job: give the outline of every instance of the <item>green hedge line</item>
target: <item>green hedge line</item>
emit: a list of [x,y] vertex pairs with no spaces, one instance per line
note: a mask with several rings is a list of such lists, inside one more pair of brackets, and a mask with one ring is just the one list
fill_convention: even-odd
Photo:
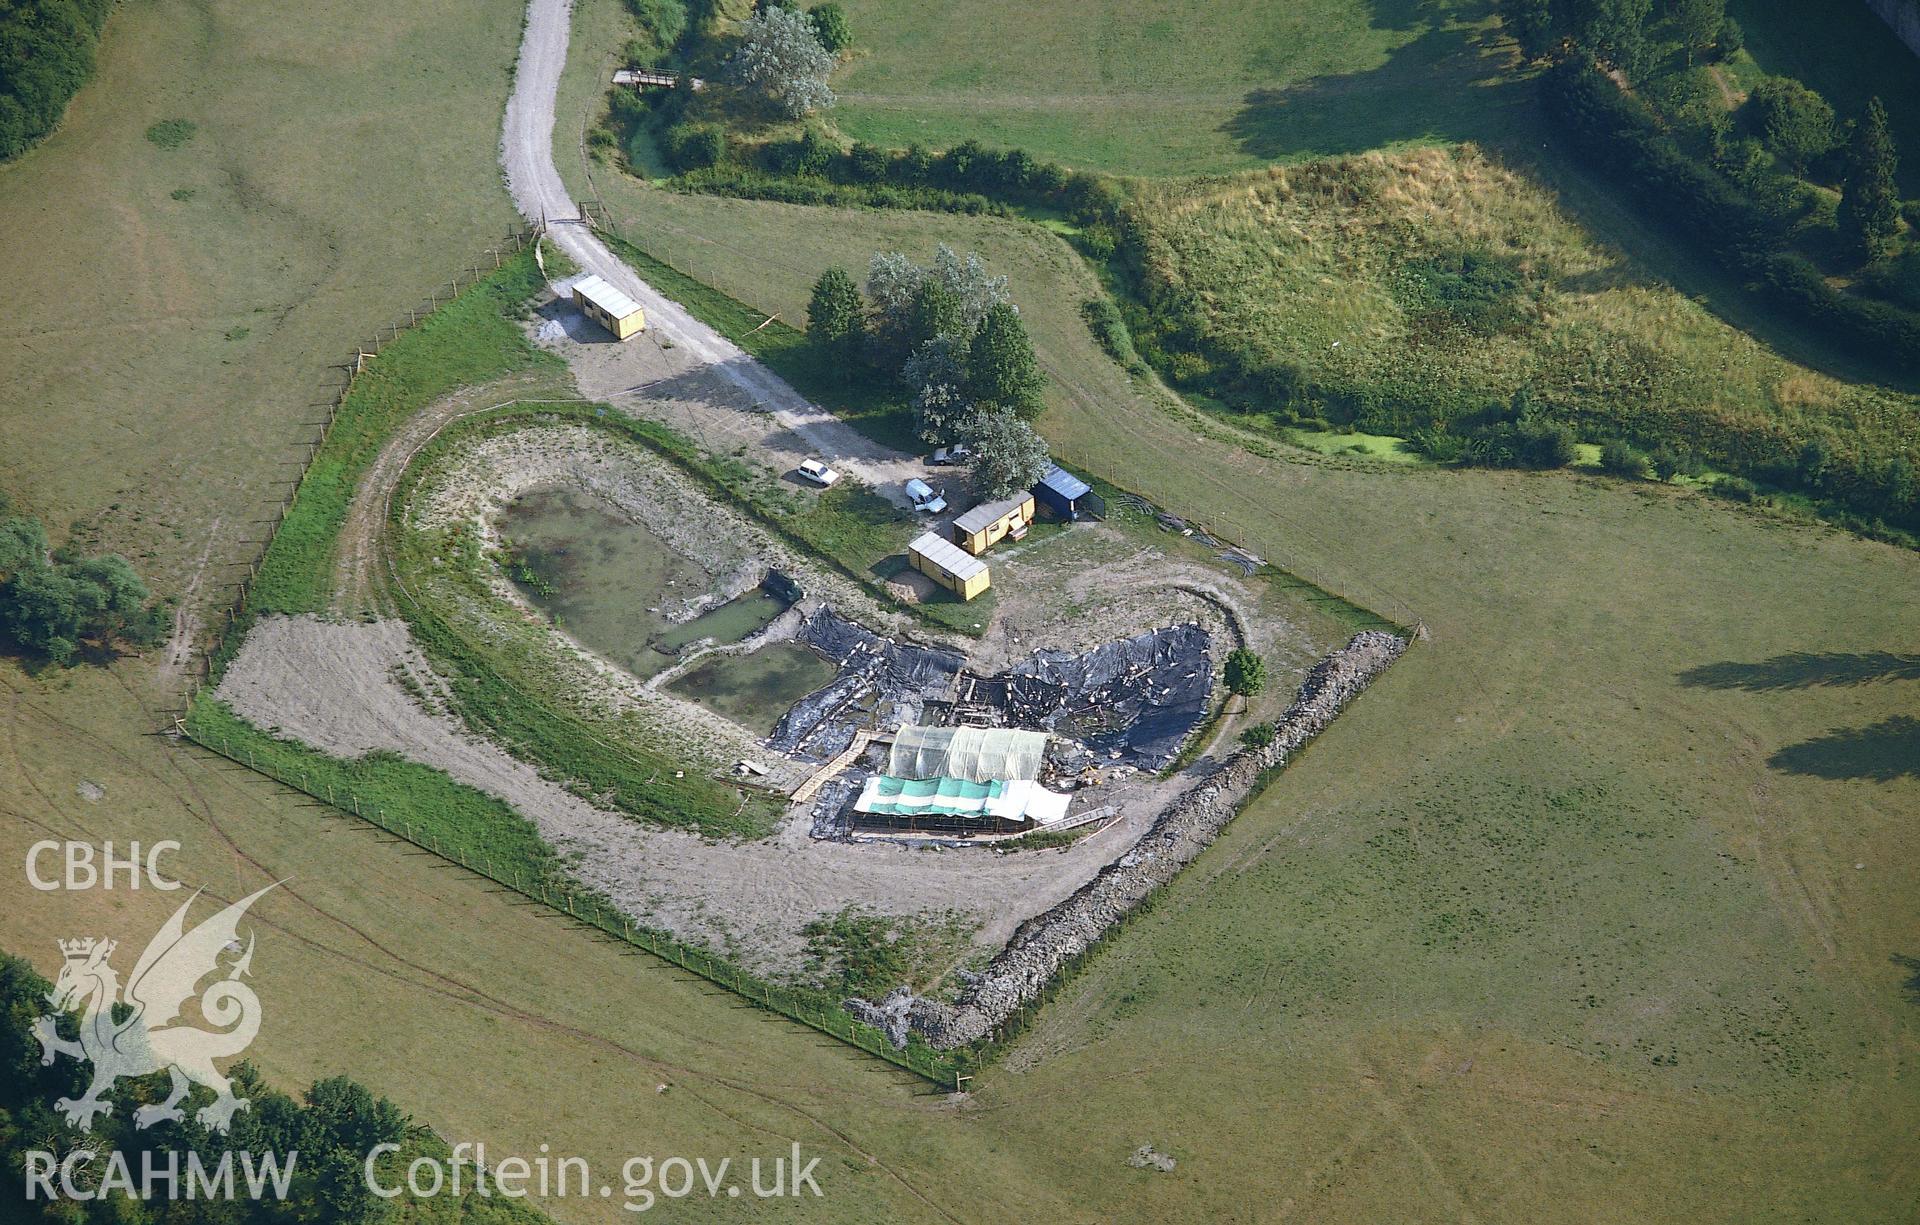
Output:
[[0,163],[15,158],[53,130],[60,120],[70,99],[93,74],[99,37],[112,10],[114,0],[25,0],[0,6]]
[[560,359],[533,347],[510,315],[544,283],[529,247],[505,262],[500,269],[391,342],[356,376],[324,442],[305,473],[294,500],[262,559],[248,598],[254,613],[305,613],[325,611],[331,598],[333,552],[353,496],[370,466],[395,429],[428,404],[462,387],[480,384],[538,365],[561,366]]
[[[972,1052],[937,1052],[914,1034],[905,1050],[896,1050],[877,1029],[857,1021],[818,990],[772,984],[715,955],[657,930],[637,925],[601,894],[575,887],[560,871],[530,823],[502,803],[425,766],[383,756],[344,762],[292,741],[277,740],[235,716],[224,705],[204,696],[189,713],[186,732],[197,744],[339,808],[626,943],[636,946],[732,991],[752,1003],[829,1034],[945,1088],[954,1089],[973,1067]],[[532,840],[537,850],[516,858],[516,834]]]
[[441,771],[385,752],[352,759],[339,759],[299,742],[271,735],[242,718],[204,690],[191,705],[184,721],[190,738],[232,759],[381,825],[402,823],[437,842],[448,856],[488,864],[531,885],[564,883],[555,853],[541,838],[533,823],[500,799],[456,781]]

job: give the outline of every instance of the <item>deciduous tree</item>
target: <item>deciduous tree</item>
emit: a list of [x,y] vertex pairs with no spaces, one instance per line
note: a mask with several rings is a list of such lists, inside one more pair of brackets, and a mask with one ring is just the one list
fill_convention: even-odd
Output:
[[1039,370],[1030,340],[1016,309],[1010,303],[996,303],[986,314],[971,342],[967,365],[968,376],[967,393],[976,403],[1001,407],[1028,421],[1037,418],[1043,406],[1044,379]]
[[938,445],[955,441],[954,432],[973,407],[964,390],[966,383],[966,347],[951,333],[942,333],[923,342],[902,369],[902,379],[914,394],[920,435],[927,442]]
[[972,412],[963,423],[959,432],[975,452],[972,468],[975,483],[983,497],[993,499],[1006,497],[1019,490],[1030,488],[1053,464],[1045,442],[1026,420],[1003,408],[981,407]]
[[[937,250],[932,267],[922,267],[900,252],[877,253],[870,262],[866,290],[872,311],[871,328],[877,359],[887,368],[898,369],[924,341],[945,331],[968,343],[990,307],[1007,300],[1007,278],[990,274],[977,254],[969,253],[963,258],[943,243]],[[937,284],[946,292],[940,301],[940,319],[930,324],[924,312],[934,301],[922,298],[922,287],[930,281]]]
[[1680,40],[1689,63],[1693,63],[1696,54],[1711,47],[1718,37],[1726,20],[1725,0],[1672,0],[1669,10],[1674,29]]
[[733,80],[763,96],[789,116],[797,117],[834,106],[835,98],[827,80],[836,59],[823,47],[809,18],[798,10],[776,6],[761,9],[744,24],[742,44],[729,65]]
[[1751,110],[1755,126],[1764,144],[1795,174],[1804,174],[1810,163],[1833,148],[1836,138],[1834,111],[1821,96],[1796,80],[1782,77],[1770,77],[1755,87],[1746,105]]
[[1261,656],[1249,648],[1239,647],[1228,654],[1224,670],[1224,681],[1229,691],[1243,698],[1250,698],[1262,692],[1267,680],[1266,664]]
[[1562,6],[1566,15],[1564,25],[1573,38],[1601,62],[1620,71],[1630,78],[1638,78],[1645,67],[1648,56],[1646,26],[1651,10],[1651,0],[1566,0]]
[[822,47],[830,53],[837,54],[849,48],[853,41],[850,24],[840,4],[830,2],[817,5],[808,11],[809,20]]

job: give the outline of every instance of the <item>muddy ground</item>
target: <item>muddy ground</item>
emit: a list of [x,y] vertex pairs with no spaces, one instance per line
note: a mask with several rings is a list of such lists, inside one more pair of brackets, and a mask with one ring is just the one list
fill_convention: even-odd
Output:
[[[781,977],[798,969],[806,924],[854,904],[897,915],[959,913],[977,922],[977,946],[1000,947],[1020,922],[1060,901],[1124,851],[1207,765],[1169,781],[1133,775],[1078,803],[1115,806],[1116,821],[1067,848],[1002,854],[978,846],[946,849],[812,839],[809,813],[793,810],[767,840],[718,843],[594,808],[459,724],[433,696],[444,691],[385,600],[387,502],[407,467],[447,423],[516,397],[512,381],[451,396],[424,410],[385,446],[352,504],[336,560],[334,614],[353,621],[274,617],[256,627],[227,673],[218,695],[248,720],[340,756],[394,750],[504,799],[534,822],[581,882],[603,891],[638,921],[726,952],[758,972]],[[754,586],[769,567],[794,575],[810,596],[883,633],[941,640],[966,651],[973,671],[996,672],[1043,647],[1077,650],[1177,622],[1198,621],[1216,635],[1216,663],[1240,640],[1289,662],[1317,652],[1295,626],[1260,610],[1260,592],[1230,572],[1093,521],[995,549],[996,609],[979,641],[934,634],[744,516],[720,504],[651,450],[583,424],[545,422],[469,440],[436,458],[405,509],[409,531],[466,523],[497,545],[499,509],[514,498],[541,488],[572,487],[593,495],[717,577],[710,588],[661,611],[679,621]],[[607,343],[562,301],[553,301],[530,326],[539,342],[568,359],[582,395],[670,425],[707,447],[787,479],[803,457],[839,462],[895,498],[905,478],[928,474],[923,462],[862,439],[856,456],[820,455],[814,430],[795,430],[701,353],[658,330],[623,345]],[[767,783],[790,790],[810,769],[769,750],[757,736],[665,688],[701,658],[699,649],[650,681],[640,681],[550,624],[503,575],[492,575],[495,609],[467,608],[460,616],[509,616],[548,626],[547,657],[581,711],[646,727],[648,742],[680,752],[689,767],[720,775],[744,757],[772,767]],[[792,631],[789,616],[744,643],[715,650],[742,651]]]
[[342,757],[392,750],[502,798],[533,821],[580,881],[605,893],[637,920],[726,952],[756,972],[785,977],[800,964],[806,924],[856,903],[899,916],[954,910],[979,922],[975,943],[988,948],[1003,945],[1019,922],[1061,901],[1133,842],[1185,781],[1138,780],[1126,788],[1130,816],[1067,848],[1002,854],[975,848],[948,851],[813,840],[804,815],[790,815],[771,838],[750,842],[722,842],[646,826],[629,817],[596,809],[463,727],[449,715],[426,709],[389,671],[397,661],[418,681],[432,677],[401,622],[390,620],[330,622],[311,617],[274,617],[260,622],[229,669],[217,695],[250,721]]
[[[901,915],[954,911],[976,921],[978,946],[999,947],[1020,922],[1061,900],[1127,848],[1189,779],[1131,778],[1103,789],[1096,802],[1119,808],[1118,821],[1068,848],[1000,854],[977,846],[947,850],[815,841],[805,812],[793,811],[770,839],[729,844],[644,826],[628,816],[596,809],[461,725],[431,695],[443,689],[397,619],[367,617],[368,586],[343,572],[340,583],[360,621],[269,618],[252,632],[217,693],[245,718],[334,754],[395,751],[504,799],[535,822],[582,882],[606,893],[638,921],[723,950],[762,974],[791,974],[799,963],[807,923],[853,904]],[[810,594],[884,632],[907,633],[908,623],[854,585],[709,497],[647,449],[581,423],[536,423],[466,441],[435,458],[405,510],[413,531],[466,523],[491,536],[503,504],[534,489],[568,485],[593,494],[719,576],[711,589],[672,611],[684,617],[753,585],[770,565],[796,576]],[[1006,577],[997,619],[984,640],[968,644],[974,668],[992,672],[1040,647],[1081,648],[1176,621],[1199,620],[1230,642],[1257,599],[1241,582],[1212,568],[1178,561],[1105,525],[1089,523],[996,552],[995,564]],[[649,682],[639,681],[555,629],[552,656],[583,704],[614,716],[631,711],[687,757],[689,767],[722,773],[743,756],[773,766],[772,783],[792,787],[808,768],[772,753],[751,733],[662,688],[699,655]],[[382,566],[372,514],[421,442],[440,424],[495,398],[446,400],[394,441],[354,505],[368,508],[366,533],[349,533],[342,568]],[[504,577],[495,576],[495,592],[525,619],[541,618]],[[1259,634],[1285,633],[1285,627],[1260,621]]]

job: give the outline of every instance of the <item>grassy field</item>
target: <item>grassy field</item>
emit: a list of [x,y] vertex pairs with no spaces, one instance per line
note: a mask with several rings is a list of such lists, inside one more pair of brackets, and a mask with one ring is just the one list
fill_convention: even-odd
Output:
[[566,378],[561,360],[534,347],[511,316],[543,283],[531,251],[523,251],[477,290],[471,289],[395,340],[367,365],[342,404],[326,443],[307,470],[297,496],[264,555],[250,595],[254,613],[314,613],[328,611],[335,593],[335,547],[351,502],[368,469],[397,428],[434,401],[462,388],[484,385],[512,373],[538,368],[563,387]]
[[[1838,454],[1920,455],[1913,423],[1920,399],[1832,378],[1786,361],[1591,236],[1535,181],[1471,147],[1377,155],[1149,189],[1138,209],[1146,224],[1144,298],[1177,369],[1193,336],[1207,358],[1235,354],[1250,368],[1291,365],[1333,396],[1361,405],[1362,427],[1401,433],[1504,403],[1522,386],[1594,437],[1617,433],[1645,440],[1684,439],[1710,456],[1796,456],[1802,439],[1825,436]],[[1430,283],[1466,255],[1509,279],[1460,307]]]
[[[55,526],[84,518],[102,546],[127,552],[165,593],[209,599],[222,578],[208,568],[257,552],[255,524],[293,473],[340,372],[327,369],[506,231],[513,218],[495,170],[499,117],[520,18],[518,3],[488,0],[477,6],[413,0],[372,13],[328,2],[289,13],[160,1],[120,7],[110,24],[96,75],[53,138],[0,173],[0,214],[31,240],[10,243],[7,343],[0,347],[0,483]],[[171,149],[146,138],[148,128],[176,118],[193,124],[191,138]],[[406,135],[407,158],[389,157],[388,141]]]
[[[1085,269],[1026,229],[927,217],[829,214],[635,192],[619,205],[749,303],[794,311],[823,256],[857,262],[876,247],[976,246],[1011,274],[1060,391],[1043,425],[1058,446],[1182,512],[1233,523],[1269,556],[1432,633],[1298,762],[1164,900],[1105,950],[966,1103],[949,1103],[838,1043],[735,1003],[240,769],[152,737],[148,663],[38,676],[0,666],[0,854],[15,864],[39,837],[182,839],[175,874],[226,899],[287,877],[263,902],[255,984],[269,1012],[250,1056],[278,1084],[344,1071],[497,1153],[576,1152],[611,1170],[629,1155],[821,1155],[824,1198],[786,1206],[809,1220],[1592,1220],[1908,1220],[1919,1191],[1911,1074],[1920,1026],[1901,959],[1920,955],[1910,814],[1920,808],[1911,720],[1920,558],[1672,492],[1586,480],[1303,459],[1154,408],[1097,352],[1077,315]],[[255,472],[261,427],[287,421],[265,375],[151,362],[166,345],[91,357],[81,309],[52,294],[20,300],[10,327],[44,347],[37,393],[5,419],[4,480],[59,516],[126,497],[118,531],[150,533],[154,564],[185,575],[205,545],[133,515],[203,534],[212,514],[242,516],[267,479],[202,488],[208,473]],[[438,55],[485,30],[446,12],[430,46],[449,97],[332,89],[308,122],[347,129],[454,108],[408,138],[461,154],[438,176],[387,174],[387,144],[332,144],[370,159],[366,185],[320,183],[347,229],[412,215],[357,286],[405,306],[470,248],[432,196],[477,201],[504,220],[492,155],[500,84]],[[244,78],[242,59],[213,72],[161,50],[194,34],[184,8],[127,8],[107,36],[134,142],[116,151],[101,97],[84,93],[67,130],[0,180],[0,214],[31,224],[63,193],[16,188],[23,172],[113,189],[136,178],[144,127],[179,111],[192,83]],[[154,931],[175,895],[123,891],[23,896],[0,908],[0,944],[54,968],[53,937]],[[333,25],[275,71],[294,76],[386,52],[377,28],[400,17],[326,5],[260,26]],[[25,258],[131,250],[126,209],[70,209]],[[334,289],[339,337],[280,329],[257,352],[291,380],[307,347],[329,355],[367,330],[366,305]],[[514,11],[490,5],[486,63],[504,62]],[[1172,1175],[1127,1167],[1142,1142],[1180,1159]],[[54,397],[49,382],[83,376],[120,395]],[[549,1203],[564,1221],[607,1220],[603,1204]],[[87,410],[51,433],[39,404]]]
[[832,80],[842,99],[833,119],[850,136],[886,145],[945,147],[970,137],[1073,165],[1144,175],[1193,174],[1412,142],[1492,138],[1523,122],[1524,96],[1499,76],[1507,55],[1491,5],[1481,0],[1444,0],[1436,4],[1326,0],[1284,5],[1167,0],[1127,6],[1040,6],[992,0],[943,3],[846,2],[855,37],[855,56]]
[[[1342,455],[1360,436],[1310,460],[1165,408],[1100,354],[1076,309],[1092,277],[1049,233],[1021,223],[916,214],[837,212],[675,195],[601,179],[617,219],[639,240],[750,303],[795,320],[819,266],[946,240],[1007,271],[1054,384],[1043,427],[1058,449],[1118,483],[1245,536],[1263,554],[1434,635],[1274,787],[1159,909],[1104,955],[1038,1024],[977,1104],[1016,1146],[1026,1126],[1072,1133],[997,1203],[1040,1211],[1037,1184],[1061,1193],[1075,1219],[1154,1212],[1185,1220],[1271,1202],[1302,1218],[1579,1219],[1601,1201],[1632,1217],[1738,1220],[1788,1207],[1814,1219],[1894,1219],[1917,1189],[1899,1170],[1913,1146],[1897,1119],[1920,1104],[1896,1076],[1920,1034],[1897,958],[1920,940],[1906,899],[1920,878],[1896,816],[1920,800],[1910,765],[1913,638],[1902,614],[1920,590],[1913,556],[1666,490],[1580,477],[1463,473]],[[1735,387],[1848,397],[1852,389],[1785,364],[1642,271],[1636,255],[1667,249],[1577,177],[1550,182],[1632,248],[1622,260],[1546,207],[1541,227],[1569,267],[1566,308],[1645,343],[1689,345]],[[1117,1155],[1147,1141],[1175,1145],[1182,1174],[1164,1182],[1109,1174]],[[1050,1096],[1073,1099],[1078,1122],[1051,1121]],[[1152,1052],[1114,1066],[1113,1051]],[[1712,276],[1683,265],[1691,288]]]
[[[1233,453],[1150,416],[1123,423],[1056,415],[1055,431],[1098,428],[1116,474],[1164,497],[1247,517],[1275,553],[1377,598],[1413,602],[1434,635],[1303,757],[1159,908],[1112,945],[963,1108],[938,1106],[864,1061],[704,996],[663,969],[560,931],[430,859],[379,850],[379,839],[246,775],[139,736],[114,676],[80,673],[57,695],[9,673],[7,763],[34,787],[7,800],[9,855],[45,829],[88,837],[183,836],[182,876],[225,893],[291,873],[286,898],[264,902],[260,992],[280,1013],[255,1049],[276,1080],[345,1069],[431,1113],[449,1134],[589,1153],[762,1151],[770,1131],[832,1155],[819,1219],[940,1219],[921,1194],[955,1217],[1212,1219],[1248,1202],[1294,1202],[1301,1217],[1579,1219],[1597,1202],[1638,1218],[1747,1220],[1789,1208],[1814,1219],[1897,1219],[1911,1199],[1913,1092],[1894,1071],[1913,1057],[1918,1020],[1892,957],[1920,949],[1910,905],[1920,874],[1904,829],[1920,784],[1889,742],[1875,778],[1831,779],[1787,768],[1836,731],[1876,728],[1912,708],[1916,682],[1871,653],[1916,651],[1902,613],[1920,587],[1910,555],[1689,500],[1564,478],[1289,465]],[[0,919],[6,942],[27,951],[93,917],[113,931],[157,923],[167,903],[150,895],[35,896]],[[1170,1179],[1127,1170],[1125,1153],[1152,1141],[1182,1160]],[[570,1086],[565,1120],[546,1109],[553,1083]],[[75,794],[82,778],[108,788],[100,805]],[[362,1002],[355,1017],[324,1005],[344,992]],[[467,1052],[485,1048],[490,1066],[476,1079]]]

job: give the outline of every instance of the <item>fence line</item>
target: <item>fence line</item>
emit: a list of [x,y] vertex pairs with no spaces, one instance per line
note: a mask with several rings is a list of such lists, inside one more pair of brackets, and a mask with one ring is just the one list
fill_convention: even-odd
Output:
[[[463,288],[470,289],[541,235],[542,227],[522,225],[511,230],[501,244],[487,248],[472,266],[454,274],[448,283],[429,292],[427,305],[407,308],[406,319],[375,328],[371,341],[356,346],[351,358],[327,368],[345,370],[345,380],[326,405],[326,420],[312,423],[319,427],[318,436],[306,444],[308,451],[297,478],[286,483],[286,493],[280,498],[268,531],[260,539],[256,555],[247,561],[247,575],[233,584],[234,596],[218,615],[212,642],[198,647],[199,659],[181,701],[180,715],[184,715],[201,689],[211,682],[215,659],[228,647],[227,636],[246,609],[259,569],[305,482],[319,451],[324,448],[339,414],[369,360],[428,317],[442,305],[458,297]],[[484,267],[490,259],[493,268]]]
[[[319,782],[307,772],[282,768],[224,740],[189,727],[183,718],[202,688],[211,682],[215,659],[227,648],[229,631],[245,612],[258,570],[367,363],[443,305],[479,283],[489,270],[478,265],[455,275],[446,286],[431,293],[426,306],[407,309],[405,320],[375,328],[371,343],[357,346],[351,359],[339,365],[347,377],[333,397],[297,479],[290,481],[272,522],[209,645],[200,649],[200,665],[184,696],[181,715],[167,727],[204,748],[369,823],[453,863],[731,991],[748,1002],[839,1039],[944,1088],[955,1089],[968,1080],[963,1059],[922,1046],[896,1050],[878,1029],[853,1019],[848,1013],[753,976],[731,963],[650,928],[641,927],[596,896],[571,893],[538,876],[483,857],[478,863],[460,847],[450,847],[415,823],[390,816],[384,807],[364,801],[357,793]],[[1073,974],[1057,973],[1044,991],[1002,1026],[1001,1043],[1018,1033]],[[541,235],[543,225],[516,227],[503,244],[483,252],[495,270]],[[1380,615],[1282,568],[1290,578],[1391,627]],[[494,405],[460,414],[442,425],[415,452],[453,423],[506,405]],[[582,204],[583,218],[605,226],[604,205],[597,210]],[[1101,466],[1058,455],[1066,463],[1094,472]],[[384,518],[391,517],[390,490]],[[1233,542],[1224,532],[1211,533]]]
[[[847,1012],[751,975],[734,964],[633,921],[596,896],[576,894],[530,872],[449,846],[431,831],[388,812],[385,807],[305,771],[284,768],[218,736],[190,727],[185,717],[202,688],[212,682],[214,661],[227,649],[229,633],[247,609],[253,583],[263,561],[368,361],[443,305],[480,282],[489,269],[477,265],[456,275],[421,308],[408,309],[406,320],[375,329],[371,343],[357,347],[351,360],[340,364],[347,378],[332,398],[297,478],[289,482],[270,525],[216,628],[212,642],[200,648],[200,664],[183,697],[181,711],[166,727],[204,748],[388,832],[464,868],[727,989],[752,1004],[829,1035],[949,1090],[967,1080],[958,1059],[923,1047],[894,1048],[880,1031],[853,1019]],[[542,226],[512,230],[504,244],[483,253],[496,269],[539,237]]]
[[732,963],[645,926],[640,926],[595,895],[576,894],[534,873],[450,846],[431,831],[389,813],[385,807],[363,800],[358,793],[317,779],[314,774],[261,760],[250,750],[236,747],[224,737],[203,732],[179,723],[180,733],[206,749],[371,824],[463,868],[547,906],[624,943],[632,945],[729,990],[750,1003],[833,1036],[945,1089],[956,1089],[965,1077],[958,1059],[920,1046],[896,1050],[878,1030],[855,1020],[844,1011],[752,975]]
[[[1368,626],[1402,634],[1419,626],[1418,620],[1403,624],[1397,623],[1372,608],[1309,579],[1248,546],[1239,525],[1230,521],[1223,528],[1218,520],[1211,526],[1204,525],[1197,519],[1180,516],[1194,532],[1217,545],[1225,545],[1251,558],[1256,558],[1287,579],[1342,605],[1374,623]],[[1166,508],[1100,477],[1118,496],[1107,504],[1110,514],[1123,514],[1129,507],[1123,503],[1130,501],[1153,508],[1152,514],[1173,514]],[[1072,454],[1055,447],[1052,454],[1056,463],[1088,473],[1099,473],[1103,468],[1089,456]],[[1402,600],[1389,597],[1409,612]]]

